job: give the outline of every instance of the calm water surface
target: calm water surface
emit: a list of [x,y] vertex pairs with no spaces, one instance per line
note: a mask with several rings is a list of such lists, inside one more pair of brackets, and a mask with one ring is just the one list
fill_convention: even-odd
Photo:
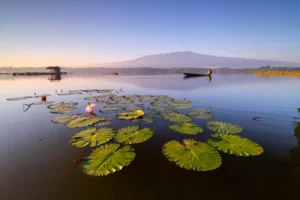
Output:
[[[294,199],[298,198],[300,187],[300,124],[292,117],[300,117],[297,109],[300,105],[300,79],[293,77],[257,77],[250,75],[233,74],[235,75],[214,75],[209,83],[206,77],[200,78],[184,79],[179,75],[143,76],[65,76],[59,81],[49,81],[47,76],[33,77],[18,77],[4,76],[0,77],[0,131],[0,200],[27,200],[94,199],[139,199],[251,199],[255,198],[280,199]],[[168,127],[173,123],[157,119],[155,123],[143,125],[154,130],[154,134],[152,138],[144,143],[133,145],[136,152],[136,158],[129,166],[118,172],[104,177],[96,177],[85,175],[81,170],[79,165],[75,165],[72,160],[89,155],[92,149],[88,148],[79,149],[71,146],[68,142],[71,136],[83,129],[66,129],[63,124],[54,124],[49,121],[57,115],[51,114],[45,106],[32,106],[28,111],[23,112],[22,104],[35,102],[39,99],[30,99],[19,101],[6,101],[6,98],[47,93],[52,95],[46,100],[60,102],[75,101],[79,103],[78,110],[73,113],[85,114],[84,110],[88,102],[83,99],[86,95],[56,96],[55,90],[66,92],[73,89],[117,89],[124,88],[124,94],[166,94],[174,98],[186,98],[192,101],[195,109],[206,109],[211,106],[215,113],[214,120],[220,120],[233,123],[242,126],[244,130],[240,135],[259,143],[264,149],[264,154],[255,157],[241,158],[221,153],[222,159],[222,166],[216,170],[205,172],[195,172],[182,169],[170,162],[163,156],[161,149],[164,143],[173,139],[193,138],[202,141],[206,141],[212,133],[204,126],[205,120],[192,120],[203,128],[204,132],[195,136],[188,136],[170,131]],[[107,127],[118,129],[135,123],[125,121],[113,120],[112,124]],[[265,121],[252,121],[255,116],[262,116]],[[94,114],[102,115],[99,111],[100,105],[98,105]],[[37,140],[40,135],[44,137],[42,141]]]

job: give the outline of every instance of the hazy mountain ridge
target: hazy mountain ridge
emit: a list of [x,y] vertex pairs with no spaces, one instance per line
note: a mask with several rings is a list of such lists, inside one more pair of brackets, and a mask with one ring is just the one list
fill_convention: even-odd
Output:
[[196,53],[189,51],[182,52],[176,52],[161,54],[151,55],[147,55],[136,59],[120,62],[107,63],[95,65],[92,66],[105,67],[117,67],[115,68],[124,67],[144,67],[167,68],[207,68],[205,67],[214,68],[255,68],[268,65],[273,66],[279,67],[286,66],[291,66],[296,67],[300,66],[300,63],[296,63],[281,61],[276,61],[253,59],[240,58],[228,57],[224,57],[201,54]]

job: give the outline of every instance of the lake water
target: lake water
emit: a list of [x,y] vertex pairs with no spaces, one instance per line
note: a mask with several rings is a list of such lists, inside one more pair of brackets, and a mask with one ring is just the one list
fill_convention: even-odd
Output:
[[[214,73],[210,82],[206,77],[185,79],[180,75],[134,76],[87,76],[73,75],[63,76],[60,81],[50,81],[47,76],[31,77],[18,77],[4,76],[0,77],[0,123],[1,127],[0,152],[0,200],[17,200],[26,199],[30,200],[91,199],[121,199],[125,200],[160,199],[246,199],[252,198],[283,199],[296,199],[299,194],[300,184],[300,124],[292,117],[300,117],[296,109],[300,107],[300,79],[295,77],[260,77],[242,74],[219,75]],[[265,152],[259,156],[249,157],[238,157],[221,152],[222,164],[218,169],[205,172],[197,172],[185,170],[168,161],[162,153],[162,146],[168,141],[175,139],[191,138],[205,142],[213,132],[208,130],[204,123],[208,120],[192,120],[204,129],[203,133],[192,136],[180,134],[172,131],[167,127],[174,123],[157,119],[155,123],[142,125],[155,130],[152,138],[143,143],[133,145],[137,156],[132,163],[119,172],[101,177],[88,176],[81,171],[80,165],[74,165],[73,160],[90,155],[92,148],[77,148],[70,145],[69,140],[75,133],[85,128],[69,129],[62,124],[54,124],[49,121],[57,115],[51,114],[46,105],[33,106],[24,113],[22,105],[34,102],[39,99],[29,99],[18,101],[6,101],[9,97],[28,96],[38,94],[52,94],[46,100],[60,102],[75,101],[79,103],[77,113],[85,114],[84,110],[88,102],[84,100],[85,95],[57,96],[55,90],[64,92],[75,89],[119,89],[124,88],[123,94],[165,94],[178,99],[190,99],[195,109],[207,109],[211,107],[214,112],[214,120],[218,120],[233,123],[243,127],[242,137],[246,137],[261,145]],[[136,123],[126,121],[114,120],[109,126],[116,130]],[[258,116],[263,117],[264,121],[255,121],[251,118]],[[94,114],[102,115],[99,111],[100,105],[98,105]],[[43,140],[39,141],[38,136],[43,136]]]

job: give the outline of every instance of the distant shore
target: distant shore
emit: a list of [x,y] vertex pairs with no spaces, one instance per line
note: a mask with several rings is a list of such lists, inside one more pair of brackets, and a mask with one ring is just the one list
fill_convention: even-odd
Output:
[[266,71],[263,71],[259,72],[254,72],[253,75],[260,76],[300,76],[300,72],[290,72],[276,71],[264,72]]

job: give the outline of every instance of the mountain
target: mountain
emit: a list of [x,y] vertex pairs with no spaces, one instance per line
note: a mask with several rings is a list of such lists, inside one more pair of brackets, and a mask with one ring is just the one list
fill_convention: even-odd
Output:
[[255,68],[268,65],[277,67],[286,66],[291,66],[296,67],[300,66],[300,63],[293,63],[281,61],[260,60],[256,59],[250,59],[227,57],[223,57],[208,55],[200,54],[189,51],[182,52],[176,52],[161,54],[144,56],[136,59],[126,61],[93,65],[95,67],[117,67],[115,68],[124,67],[144,67],[167,68],[221,68]]

